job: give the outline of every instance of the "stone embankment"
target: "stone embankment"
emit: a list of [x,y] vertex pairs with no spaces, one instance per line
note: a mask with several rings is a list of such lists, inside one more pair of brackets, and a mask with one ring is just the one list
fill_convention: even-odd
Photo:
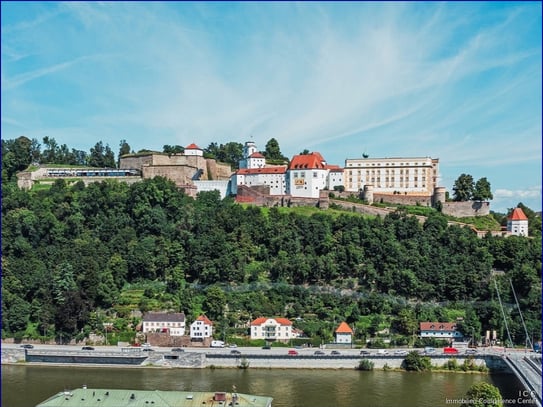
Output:
[[[237,368],[242,367],[261,368],[336,369],[355,369],[363,357],[373,361],[375,369],[382,369],[385,365],[391,368],[400,368],[404,359],[402,356],[379,356],[373,355],[368,357],[357,355],[302,355],[294,356],[288,355],[249,353],[242,353],[238,355],[227,353],[179,352],[150,352],[135,365],[131,363],[122,364],[117,361],[112,362],[114,356],[107,352],[93,351],[92,355],[87,352],[83,358],[82,352],[74,351],[54,352],[48,351],[28,350],[25,355],[24,349],[1,349],[1,364],[25,363],[29,364],[33,363],[63,365],[90,365],[145,366],[176,368]],[[500,357],[493,355],[477,355],[472,359],[476,365],[484,365],[492,370],[507,371],[507,366]],[[467,357],[461,356],[434,355],[431,363],[436,366],[441,366],[452,358],[456,359],[458,365],[462,364]]]

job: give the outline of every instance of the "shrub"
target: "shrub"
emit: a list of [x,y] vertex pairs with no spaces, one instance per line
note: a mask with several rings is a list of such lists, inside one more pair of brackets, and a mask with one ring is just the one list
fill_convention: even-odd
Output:
[[453,370],[458,370],[459,367],[456,359],[449,359],[443,366],[444,369]]
[[423,371],[431,369],[431,360],[429,357],[420,355],[418,352],[413,351],[409,353],[403,361],[402,366],[405,370],[410,371]]
[[371,361],[367,359],[361,359],[357,368],[356,367],[357,370],[366,371],[372,371],[374,368],[374,362]]

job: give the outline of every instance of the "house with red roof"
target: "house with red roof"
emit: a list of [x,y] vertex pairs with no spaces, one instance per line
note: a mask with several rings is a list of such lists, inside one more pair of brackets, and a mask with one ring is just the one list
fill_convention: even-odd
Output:
[[292,330],[292,322],[286,318],[274,317],[260,317],[251,322],[250,331],[251,339],[263,339],[267,341],[287,341],[295,337]]
[[520,236],[528,236],[528,219],[522,210],[523,209],[516,207],[509,216],[507,220],[507,230],[509,234]]
[[337,329],[335,331],[336,343],[347,344],[351,344],[353,340],[353,338],[354,332],[346,322],[341,322]]
[[212,321],[208,319],[205,315],[200,315],[190,326],[190,335],[191,339],[201,339],[208,338],[212,337],[213,331],[213,325]]
[[287,193],[294,197],[319,198],[321,190],[327,189],[328,183],[328,175],[330,168],[320,153],[316,152],[312,152],[308,154],[295,155],[291,161],[288,169],[287,180]]
[[457,330],[457,326],[456,323],[440,322],[420,322],[420,337],[424,338],[462,340],[463,338],[463,334]]

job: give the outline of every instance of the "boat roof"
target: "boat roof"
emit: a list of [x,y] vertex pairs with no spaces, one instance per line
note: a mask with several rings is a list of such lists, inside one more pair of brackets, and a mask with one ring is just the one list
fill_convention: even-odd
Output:
[[102,389],[82,388],[60,392],[35,407],[137,407],[180,407],[225,406],[234,405],[238,407],[270,407],[273,399],[269,397],[227,392],[202,392],[147,390]]

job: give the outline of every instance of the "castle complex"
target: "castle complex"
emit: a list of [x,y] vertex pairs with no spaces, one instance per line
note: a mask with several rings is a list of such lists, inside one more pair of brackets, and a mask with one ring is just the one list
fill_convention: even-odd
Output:
[[30,188],[35,182],[50,183],[56,178],[79,179],[86,183],[100,181],[109,177],[122,178],[128,182],[161,176],[171,180],[189,195],[195,197],[198,192],[218,190],[222,197],[235,196],[238,201],[266,205],[315,205],[327,208],[329,192],[345,196],[355,194],[369,203],[382,202],[411,205],[433,206],[438,202],[443,203],[443,212],[462,212],[461,216],[478,216],[489,214],[489,203],[457,202],[445,202],[445,187],[438,187],[439,159],[427,157],[361,158],[346,159],[344,168],[329,164],[319,152],[294,155],[288,165],[270,165],[258,150],[254,141],[245,142],[238,170],[233,171],[230,165],[218,162],[214,159],[205,158],[202,149],[193,143],[185,147],[184,153],[170,154],[152,152],[127,155],[120,157],[119,169],[93,169],[75,174],[73,169],[50,168],[44,167],[32,172],[22,172],[18,174],[18,185],[22,188]]

